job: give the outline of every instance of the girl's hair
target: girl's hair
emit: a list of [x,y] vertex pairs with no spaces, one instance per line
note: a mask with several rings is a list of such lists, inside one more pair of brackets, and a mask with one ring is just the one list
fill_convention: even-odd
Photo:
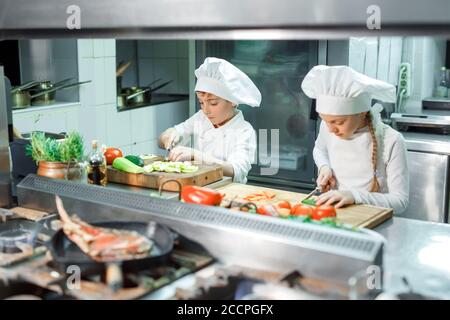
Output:
[[366,116],[367,118],[369,130],[372,140],[372,158],[373,176],[371,186],[369,191],[372,192],[378,192],[380,187],[379,188],[379,183],[376,175],[377,171],[378,146],[378,145],[370,113],[369,111]]

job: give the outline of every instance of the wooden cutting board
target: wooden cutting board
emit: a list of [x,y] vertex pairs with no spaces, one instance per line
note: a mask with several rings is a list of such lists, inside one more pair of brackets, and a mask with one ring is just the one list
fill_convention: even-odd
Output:
[[[223,178],[223,170],[221,166],[217,165],[198,165],[199,169],[197,172],[191,173],[174,173],[156,172],[137,174],[123,172],[109,166],[107,169],[107,176],[108,182],[123,184],[146,188],[159,189],[161,184],[168,180],[175,180],[181,183],[182,186],[187,185],[191,185],[204,186],[220,180]],[[166,191],[178,191],[179,188],[176,182],[169,182],[164,185],[163,190]]]
[[[337,209],[337,218],[343,223],[358,227],[373,228],[384,222],[392,217],[393,213],[392,209],[376,207],[369,205],[353,205],[341,209]],[[264,203],[275,203],[282,200],[286,200],[292,203],[300,203],[302,199],[306,197],[306,194],[298,193],[287,191],[256,186],[234,183],[232,183],[218,189],[221,193],[225,193],[225,199],[230,200],[237,196],[241,198],[253,193],[260,191],[271,191],[277,195],[270,201],[258,202],[254,203],[258,205]]]

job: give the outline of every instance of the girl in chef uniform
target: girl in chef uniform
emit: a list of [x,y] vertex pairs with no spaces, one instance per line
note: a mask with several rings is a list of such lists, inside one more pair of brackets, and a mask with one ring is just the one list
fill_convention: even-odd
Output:
[[[233,177],[233,181],[243,183],[247,181],[247,175],[255,158],[256,148],[256,135],[252,126],[244,120],[243,113],[236,108],[240,104],[245,104],[254,107],[259,107],[261,100],[261,94],[250,78],[235,66],[223,59],[208,57],[204,62],[195,72],[197,79],[195,90],[201,109],[190,118],[172,128],[167,129],[159,138],[160,147],[170,150],[168,158],[172,161],[187,161],[194,160],[209,164],[220,164],[223,168],[224,175]],[[193,141],[193,148],[191,148],[191,137]]]
[[352,204],[367,204],[394,209],[395,214],[406,210],[409,200],[409,177],[404,139],[401,134],[382,122],[380,114],[382,107],[378,103],[371,107],[371,99],[394,103],[396,99],[395,89],[393,85],[374,79],[359,73],[347,66],[327,66],[319,65],[309,71],[302,83],[302,89],[308,97],[316,99],[316,109],[322,120],[318,137],[313,152],[313,156],[319,171],[317,185],[325,192],[317,199],[317,204],[335,204],[336,208]]

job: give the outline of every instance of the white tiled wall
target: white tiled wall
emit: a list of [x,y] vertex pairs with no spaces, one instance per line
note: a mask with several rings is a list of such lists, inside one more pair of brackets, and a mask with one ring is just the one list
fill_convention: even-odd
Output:
[[[82,39],[78,41],[78,51],[79,77],[80,81],[91,80],[91,82],[85,85],[80,88],[80,99],[81,105],[78,115],[79,131],[84,136],[86,150],[91,150],[91,141],[94,139],[99,140],[100,144],[114,144],[118,143],[131,144],[131,140],[128,141],[119,135],[122,130],[126,131],[130,127],[130,122],[119,118],[116,108],[116,80],[115,71],[116,67],[115,56],[115,40],[111,39]],[[129,137],[129,133],[124,135]]]
[[[80,96],[81,108],[78,116],[79,129],[86,142],[86,150],[91,150],[90,143],[93,139],[99,140],[101,144],[118,147],[126,154],[137,153],[160,153],[157,146],[157,140],[160,133],[169,127],[185,120],[188,116],[188,101],[182,101],[126,111],[118,112],[116,106],[116,63],[121,60],[125,61],[132,56],[132,50],[128,50],[121,41],[116,45],[114,40],[93,39],[87,40],[78,40],[79,70],[80,80],[92,80],[92,82],[80,89]],[[140,59],[140,63],[150,62],[146,72],[139,71],[140,75],[152,75],[154,66],[160,70],[164,70],[168,65],[158,66],[159,60],[152,60],[154,43],[145,41],[139,49],[145,58]],[[169,65],[173,72],[178,73],[178,63],[177,58],[171,58],[175,63]],[[121,56],[116,59],[116,50],[125,47],[126,51],[121,51]],[[179,48],[175,45],[174,55],[176,56]],[[132,45],[133,41],[126,41],[125,44]]]
[[[158,137],[165,129],[183,121],[189,116],[189,109],[188,100],[164,104],[126,111],[118,112],[116,105],[116,47],[115,40],[95,39],[82,39],[76,41],[77,45],[75,54],[77,58],[76,64],[78,68],[76,76],[80,81],[91,80],[91,82],[80,87],[79,94],[80,102],[62,107],[57,105],[53,108],[30,110],[14,114],[14,124],[21,132],[29,132],[33,130],[40,130],[57,133],[62,132],[79,131],[85,140],[85,149],[87,154],[91,149],[91,141],[95,139],[102,144],[118,147],[126,154],[154,153],[159,154],[165,152],[158,149]],[[151,68],[156,68],[162,73],[169,71],[177,74],[181,63],[179,58],[170,57],[172,63],[160,63],[166,58],[159,58],[151,61]],[[152,50],[154,43],[146,43],[140,48],[144,55],[153,56]],[[165,48],[159,48],[157,55],[162,55],[161,50],[171,50],[174,56],[178,55],[180,47],[171,45]],[[55,51],[55,56],[60,57],[64,55],[64,50],[60,48]],[[46,43],[37,45],[41,51],[49,49]]]

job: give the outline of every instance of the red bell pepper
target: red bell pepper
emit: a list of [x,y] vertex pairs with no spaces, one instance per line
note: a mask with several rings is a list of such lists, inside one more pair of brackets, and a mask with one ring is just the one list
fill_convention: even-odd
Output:
[[212,189],[192,185],[182,186],[181,196],[184,202],[204,205],[217,206],[221,203],[223,196],[222,194]]

